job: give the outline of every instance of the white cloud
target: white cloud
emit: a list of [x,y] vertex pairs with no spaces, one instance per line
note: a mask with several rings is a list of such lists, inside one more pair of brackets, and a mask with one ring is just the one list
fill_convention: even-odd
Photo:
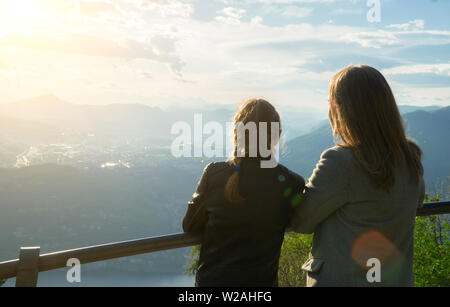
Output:
[[366,48],[378,48],[394,46],[400,46],[404,48],[419,45],[427,45],[450,44],[450,31],[413,29],[396,31],[379,29],[374,31],[351,31],[345,34],[341,37],[345,42],[354,43]]
[[448,106],[450,99],[450,87],[429,87],[425,88],[417,87],[406,87],[392,83],[394,93],[396,93],[396,99],[398,104],[404,104],[421,106],[442,105]]
[[[178,0],[81,0],[76,2],[55,0],[33,0],[33,9],[30,13],[32,17],[36,14],[46,16],[46,22],[39,22],[39,28],[33,23],[23,23],[23,28],[9,26],[12,21],[7,15],[16,8],[10,3],[0,10],[0,46],[21,48],[24,52],[28,50],[44,51],[67,54],[67,53],[108,58],[117,58],[129,60],[142,59],[158,62],[168,67],[179,78],[184,64],[177,50],[177,23],[181,20],[190,18],[194,11],[193,6]],[[23,14],[20,10],[17,14]]]
[[182,17],[186,18],[191,16],[194,12],[194,7],[190,4],[177,0],[139,0],[137,8],[156,12],[162,17],[172,17],[170,16],[178,17]]
[[300,7],[296,6],[287,6],[283,11],[282,15],[288,17],[292,17],[301,18],[309,16],[313,11],[313,8]]
[[256,16],[251,19],[251,24],[255,25],[262,24],[263,20],[264,19],[260,16]]
[[450,76],[450,64],[444,63],[439,64],[421,64],[409,65],[399,66],[383,70],[382,72],[387,75],[400,75],[423,74],[432,74],[446,76]]
[[249,3],[274,3],[281,4],[300,3],[332,3],[338,0],[245,0]]
[[217,21],[222,22],[228,24],[239,24],[241,19],[245,16],[246,12],[244,9],[240,9],[232,7],[227,7],[218,12],[222,14],[225,16],[217,16],[216,19]]
[[[223,0],[212,5],[199,0],[90,0],[90,5],[86,6],[82,18],[60,14],[54,26],[34,35],[34,40],[21,39],[0,17],[0,32],[6,32],[7,36],[0,33],[0,55],[8,60],[9,71],[0,71],[11,80],[20,80],[22,92],[51,91],[69,99],[89,104],[92,100],[110,102],[131,101],[149,103],[164,103],[164,97],[179,101],[198,100],[219,103],[236,103],[250,96],[264,96],[281,104],[295,103],[299,106],[319,105],[326,108],[328,82],[336,66],[335,62],[352,62],[352,57],[367,59],[392,56],[392,63],[406,63],[395,55],[398,47],[403,48],[450,43],[450,31],[424,30],[424,24],[417,20],[398,25],[370,25],[364,21],[357,26],[345,26],[337,18],[334,24],[296,22],[288,25],[292,20],[281,16],[305,17],[312,11],[299,5],[312,6],[312,2],[332,3],[332,0],[315,1],[311,0]],[[394,67],[384,71],[387,75],[425,73],[449,76],[448,64],[414,64]],[[331,13],[345,14],[360,13],[356,6],[354,11],[344,11],[348,6],[339,11],[339,5],[329,7]],[[408,85],[396,84],[398,94],[409,93]],[[420,97],[433,96],[433,92],[423,89]],[[444,98],[450,91],[443,89],[435,97]],[[318,59],[333,62],[320,65],[312,64]],[[80,82],[80,88],[74,90],[75,82]],[[362,14],[367,8],[362,4]],[[186,79],[194,82],[178,82]],[[256,5],[246,6],[250,1]],[[40,1],[61,1],[57,0],[35,0]],[[20,77],[15,78],[12,71]]]
[[77,8],[81,14],[94,18],[98,18],[103,16],[106,14],[119,15],[123,15],[124,11],[114,2],[110,1],[104,1],[100,0],[98,1],[89,1],[83,0],[79,2],[79,3]]
[[215,0],[222,3],[229,4],[233,2],[233,0]]
[[37,36],[31,36],[16,34],[5,36],[0,39],[0,47],[3,46],[21,48],[29,50],[46,51],[110,58],[119,58],[132,60],[135,59],[146,59],[160,62],[168,65],[175,74],[181,75],[181,70],[184,65],[182,61],[176,53],[176,39],[163,36],[155,36],[148,42],[141,42],[130,39],[120,43],[114,41],[86,35],[66,35],[65,37]]
[[344,15],[360,15],[365,14],[364,10],[360,9],[349,9],[340,8],[332,10],[333,14]]
[[418,19],[417,20],[413,20],[403,24],[392,24],[387,26],[387,28],[391,28],[403,30],[407,31],[408,30],[419,30],[424,29],[425,24],[424,20]]
[[182,76],[182,69],[185,64],[178,55],[176,47],[177,40],[166,36],[156,36],[151,39],[151,45],[156,54],[157,54],[156,58],[160,61],[168,64],[172,71],[180,77]]
[[239,9],[231,7],[226,7],[228,8],[224,8],[221,12],[225,15],[229,17],[240,19],[241,18],[245,15],[246,11],[243,9]]
[[382,30],[366,32],[349,33],[342,36],[343,40],[350,43],[354,43],[358,44],[363,47],[381,48],[383,46],[390,46],[399,44],[400,42],[399,38],[393,32]]

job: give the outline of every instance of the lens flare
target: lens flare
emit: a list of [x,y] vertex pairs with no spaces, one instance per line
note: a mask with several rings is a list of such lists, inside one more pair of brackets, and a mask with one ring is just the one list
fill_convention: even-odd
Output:
[[353,245],[351,253],[353,259],[362,267],[367,268],[366,264],[368,259],[375,258],[379,259],[382,263],[386,263],[394,257],[399,255],[399,252],[397,248],[391,241],[378,231],[373,230],[362,234],[356,239]]

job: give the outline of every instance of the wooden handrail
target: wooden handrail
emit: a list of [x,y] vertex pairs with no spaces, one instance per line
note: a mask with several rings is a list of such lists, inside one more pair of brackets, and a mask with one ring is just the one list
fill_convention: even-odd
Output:
[[[39,255],[38,268],[39,272],[51,270],[66,267],[67,261],[72,258],[77,258],[81,264],[89,263],[106,260],[148,253],[192,246],[201,243],[201,234],[194,234],[181,233],[176,234],[125,241],[106,244],[55,252]],[[0,262],[0,279],[8,279],[16,276],[19,259],[9,260],[11,261]]]
[[[66,267],[67,261],[72,258],[77,258],[82,264],[148,253],[192,246],[201,243],[202,234],[194,234],[181,233],[176,234],[125,241],[106,244],[61,251],[39,255],[37,261],[37,271],[41,272]],[[418,209],[417,215],[422,216],[442,214],[450,214],[450,201],[445,202],[437,202],[424,204],[423,208]],[[17,276],[20,259],[8,260],[0,263],[0,281]]]
[[428,216],[433,215],[450,214],[450,201],[445,201],[443,202],[432,202],[423,204],[423,207],[418,209],[417,212],[417,216]]

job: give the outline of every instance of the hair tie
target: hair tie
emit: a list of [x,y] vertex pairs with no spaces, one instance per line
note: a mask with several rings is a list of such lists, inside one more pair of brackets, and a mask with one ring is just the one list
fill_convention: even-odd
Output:
[[238,172],[240,171],[240,166],[236,166],[238,167],[235,167],[235,171]]

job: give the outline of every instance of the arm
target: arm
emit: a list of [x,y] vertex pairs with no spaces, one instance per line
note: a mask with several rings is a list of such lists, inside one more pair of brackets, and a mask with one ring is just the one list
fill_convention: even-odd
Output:
[[293,229],[292,224],[293,226],[292,220],[295,211],[301,202],[304,196],[305,182],[304,178],[297,174],[293,172],[290,173],[293,175],[293,181],[290,186],[290,188],[293,192],[291,197],[288,199],[289,213],[290,218],[287,226],[286,227],[286,232],[290,232],[294,230]]
[[349,162],[343,151],[345,149],[333,148],[324,152],[311,177],[305,188],[305,193],[303,199],[299,205],[295,210],[291,223],[296,232],[308,234],[313,233],[318,225],[348,201],[348,166]]
[[207,212],[204,200],[207,189],[207,178],[208,170],[211,164],[210,164],[205,167],[192,199],[188,204],[188,208],[182,223],[184,232],[198,232],[203,230],[206,224],[207,220]]
[[300,204],[304,196],[305,185],[305,181],[304,178],[297,174],[293,172],[291,172],[291,174],[293,178],[293,182],[291,182],[291,187],[290,187],[294,192],[289,200],[290,204],[290,207],[295,210]]

